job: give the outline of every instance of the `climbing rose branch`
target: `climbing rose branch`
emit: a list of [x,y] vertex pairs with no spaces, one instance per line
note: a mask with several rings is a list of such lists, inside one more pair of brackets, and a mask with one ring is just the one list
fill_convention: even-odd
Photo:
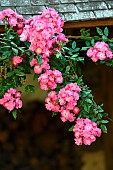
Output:
[[[80,64],[84,64],[84,59],[88,56],[93,62],[113,66],[113,53],[112,55],[113,47],[113,40],[108,38],[109,31],[107,27],[103,31],[99,28],[97,28],[97,32],[100,36],[90,36],[89,30],[81,29],[81,36],[67,36],[68,38],[62,33],[64,24],[64,21],[59,15],[56,10],[52,8],[48,8],[43,10],[41,15],[37,15],[27,20],[23,18],[23,16],[18,14],[10,9],[6,9],[0,12],[0,21],[5,21],[5,33],[0,35],[0,84],[1,82],[0,91],[0,104],[5,107],[8,111],[12,113],[13,117],[16,118],[18,110],[22,108],[21,92],[16,90],[16,88],[25,84],[26,79],[26,75],[33,73],[35,78],[40,84],[40,88],[48,92],[47,96],[45,99],[45,106],[47,110],[52,111],[52,116],[59,115],[62,122],[69,123],[70,127],[69,131],[74,131],[75,140],[75,144],[78,145],[83,145],[81,144],[89,145],[96,140],[96,137],[100,137],[102,132],[107,132],[106,123],[108,123],[108,114],[104,113],[101,105],[97,105],[94,101],[93,96],[87,85],[85,85],[82,76]],[[35,92],[34,86],[29,84],[25,87],[25,91]],[[85,43],[83,47],[77,47],[78,40]],[[81,57],[80,51],[86,51],[86,56]],[[69,39],[73,39],[73,37],[77,41],[69,41]],[[15,32],[14,30],[18,30]]]

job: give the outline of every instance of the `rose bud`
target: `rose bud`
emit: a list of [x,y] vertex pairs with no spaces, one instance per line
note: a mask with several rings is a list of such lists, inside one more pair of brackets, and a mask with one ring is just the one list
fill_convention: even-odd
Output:
[[23,27],[23,24],[22,23],[18,23],[17,27],[20,29],[24,28]]
[[80,112],[80,109],[77,107],[74,107],[73,111],[76,115],[77,114]]
[[16,34],[17,33],[18,34],[22,34],[23,31],[24,30],[21,29],[17,30]]

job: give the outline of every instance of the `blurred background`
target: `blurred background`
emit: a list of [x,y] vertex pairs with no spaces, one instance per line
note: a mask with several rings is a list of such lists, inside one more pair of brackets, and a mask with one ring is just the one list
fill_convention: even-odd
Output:
[[[51,117],[51,113],[46,110],[44,106],[44,99],[47,93],[41,90],[37,81],[35,83],[36,94],[23,92],[23,107],[22,112],[18,114],[17,120],[14,120],[11,114],[9,114],[1,105],[0,110],[0,121],[1,119],[0,128],[0,170],[108,170],[108,166],[110,170],[112,170],[112,144],[113,146],[112,137],[113,122],[111,122],[108,128],[108,134],[105,134],[90,146],[79,146],[79,147],[74,144],[74,139],[73,132],[68,132],[66,128],[66,123],[62,123],[59,117]],[[90,61],[87,61],[83,68],[84,80],[90,87],[97,103],[104,103],[104,108],[106,112],[109,112],[111,118],[112,116],[112,103],[113,99],[112,90],[112,81],[113,73],[112,69],[102,65],[96,65]],[[35,84],[32,81],[32,75],[27,77],[27,81],[31,84]]]

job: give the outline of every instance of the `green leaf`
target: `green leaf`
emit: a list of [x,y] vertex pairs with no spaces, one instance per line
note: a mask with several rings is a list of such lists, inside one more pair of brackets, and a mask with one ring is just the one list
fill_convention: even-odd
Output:
[[81,51],[85,51],[89,49],[91,47],[82,47]]
[[77,83],[78,85],[82,85],[83,83],[83,81],[82,76],[78,78]]
[[61,54],[60,53],[56,53],[56,58],[60,58]]
[[30,51],[26,51],[25,53],[29,56],[31,55]]
[[15,55],[18,55],[18,49],[12,47],[12,51],[13,51]]
[[4,28],[5,29],[5,33],[6,32],[9,30],[6,24]]
[[87,103],[90,103],[91,105],[92,101],[92,100],[88,98],[86,99]]
[[92,38],[91,43],[94,47],[95,42],[94,38],[93,40]]
[[5,60],[3,59],[7,59],[7,53],[5,51],[2,55],[2,59]]
[[17,44],[13,43],[15,42],[10,42],[13,47],[17,47]]
[[[25,47],[17,47],[23,54],[25,51]],[[26,53],[27,55],[27,52]]]
[[85,41],[86,46],[90,46],[90,41]]
[[89,107],[90,109],[89,104],[85,104],[84,106],[84,110],[87,112],[89,112]]
[[7,34],[7,38],[10,39],[14,39],[16,37],[14,36],[9,32]]
[[20,65],[19,65],[15,67],[17,68],[21,71],[26,69],[22,66]]
[[77,48],[73,50],[73,52],[77,52],[81,49],[79,48]]
[[99,113],[98,116],[99,119],[102,119],[103,115],[104,114]]
[[14,71],[9,71],[7,74],[8,77],[12,77],[10,76],[14,75]]
[[113,122],[113,120],[112,119],[108,117],[108,120]]
[[113,43],[113,39],[112,39],[110,40],[108,41],[112,43]]
[[69,55],[73,55],[72,49],[71,48],[68,52]]
[[100,126],[103,132],[106,133],[107,133],[107,127],[105,125],[101,124],[101,126]]
[[100,120],[102,121],[100,122],[105,124],[109,122],[108,120]]
[[29,85],[31,86],[29,88],[30,92],[35,93],[35,90],[33,85]]
[[6,59],[10,60],[11,58],[10,54],[11,56],[11,51],[4,50],[3,55],[2,53],[2,58],[3,60]]
[[6,52],[7,51],[10,49],[10,46],[4,46],[0,48],[2,49],[2,50]]
[[105,27],[104,32],[105,36],[108,37],[109,31],[107,27]]
[[31,62],[34,57],[33,54],[31,57],[30,55],[29,62]]
[[103,113],[103,116],[107,117],[108,115],[108,113]]
[[74,125],[70,127],[68,131],[73,131]]
[[97,118],[92,118],[92,121],[95,122],[97,121]]
[[66,72],[69,72],[70,70],[70,66],[67,66],[66,68]]
[[103,35],[103,31],[98,27],[96,27],[97,31],[97,32],[99,35]]
[[80,62],[84,63],[84,58],[83,57],[79,57],[75,60],[77,61],[81,61]]
[[59,112],[52,112],[52,117],[56,116],[58,113]]
[[71,50],[67,47],[63,47],[63,49],[62,47],[63,51],[67,50],[67,51]]
[[33,80],[35,80],[40,76],[38,74],[34,74]]
[[112,50],[113,48],[113,43],[109,43],[109,46]]
[[16,75],[22,77],[20,76],[25,76],[25,73],[18,70],[18,71],[15,72]]
[[43,64],[42,63],[42,59],[41,61],[40,55],[39,57],[37,54],[36,59],[39,65]]
[[12,113],[14,119],[18,118],[17,117],[17,110],[13,110]]
[[97,109],[98,107],[98,112],[103,112],[105,110],[102,109],[102,105],[98,105]]
[[32,85],[27,85],[25,88],[25,92],[28,92],[29,91],[33,93],[35,92],[34,86]]
[[80,54],[78,53],[75,54],[70,57],[71,58],[75,58]]
[[103,41],[106,41],[107,39],[107,38],[104,34],[102,37]]
[[81,35],[84,36],[90,36],[90,29],[86,30],[87,29],[83,28],[80,30]]
[[28,41],[25,41],[24,43],[27,48],[29,48],[30,44]]
[[72,44],[72,49],[75,49],[76,48],[76,44],[75,40]]

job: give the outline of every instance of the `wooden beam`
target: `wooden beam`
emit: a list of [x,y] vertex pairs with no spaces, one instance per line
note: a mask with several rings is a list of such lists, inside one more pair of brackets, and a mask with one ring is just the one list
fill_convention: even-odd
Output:
[[3,33],[4,31],[4,26],[2,25],[0,25],[0,33]]
[[[4,27],[4,25],[0,25],[0,33],[1,33],[5,32]],[[14,31],[17,31],[17,29],[18,28],[14,27]]]
[[65,28],[78,28],[89,27],[93,27],[108,26],[113,26],[113,18],[106,18],[108,19],[103,19],[91,20],[83,21],[69,22],[65,22],[64,27]]

